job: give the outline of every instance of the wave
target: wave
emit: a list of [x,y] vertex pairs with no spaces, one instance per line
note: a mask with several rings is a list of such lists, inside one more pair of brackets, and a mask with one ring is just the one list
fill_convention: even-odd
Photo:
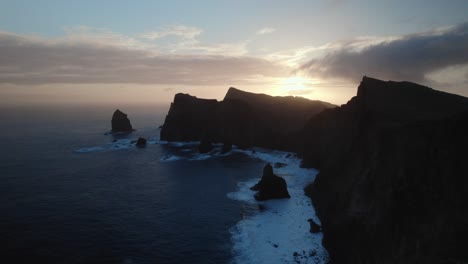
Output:
[[74,151],[80,153],[97,152],[105,150],[103,149],[105,148],[98,146],[96,146],[94,147],[81,148]]
[[178,160],[184,159],[184,157],[176,156],[164,156],[166,157],[162,157],[160,160],[160,161],[165,162],[177,161]]
[[[127,149],[134,148],[136,143],[138,139],[138,137],[134,138],[129,138],[114,140],[113,142],[109,142],[101,146],[85,147],[74,150],[74,152],[81,153],[103,152],[108,151],[123,150]],[[160,137],[152,137],[147,140],[146,144],[149,145],[155,145],[160,143],[159,138]]]

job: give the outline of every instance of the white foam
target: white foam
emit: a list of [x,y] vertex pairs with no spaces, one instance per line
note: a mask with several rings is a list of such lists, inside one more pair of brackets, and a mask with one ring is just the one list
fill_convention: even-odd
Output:
[[317,170],[300,168],[300,160],[292,153],[255,148],[254,151],[239,150],[235,151],[244,153],[254,158],[269,162],[274,166],[276,162],[287,164],[280,168],[274,168],[274,173],[282,177],[286,180],[291,198],[258,202],[253,197],[255,193],[248,189],[261,179],[259,178],[238,183],[238,191],[227,194],[229,198],[244,202],[248,204],[262,206],[264,210],[246,216],[231,230],[234,256],[233,263],[326,263],[329,255],[322,245],[322,233],[313,234],[309,232],[310,226],[308,219],[312,219],[320,224],[310,200],[304,193],[304,188],[316,178]]
[[198,145],[200,143],[199,141],[195,141],[181,142],[173,141],[175,142],[168,142],[169,145],[175,147],[182,147],[194,145]]
[[196,155],[192,158],[188,160],[192,161],[206,160],[212,157],[211,155],[207,154],[198,154],[200,155]]
[[191,149],[181,149],[182,152],[190,152],[193,150]]
[[158,144],[160,142],[159,137],[152,137],[154,138],[150,138],[148,141],[147,139],[147,144],[152,144],[150,145]]
[[159,160],[163,162],[168,162],[175,161],[183,159],[183,157],[177,156],[167,156],[163,157]]
[[132,141],[132,139],[120,139],[113,142],[109,143],[110,147],[108,148],[111,150],[118,150],[127,149],[135,146],[131,143]]
[[82,148],[74,151],[80,153],[84,153],[95,152],[102,151],[105,149],[102,147],[97,146],[95,147]]
[[[114,151],[123,150],[131,148],[135,148],[135,143],[137,142],[137,138],[126,138],[124,139],[119,139],[112,142],[109,142],[102,146],[98,146],[82,148],[74,151],[80,153],[85,153],[103,151]],[[151,145],[160,143],[159,142],[159,141],[156,137],[147,141],[147,144]]]

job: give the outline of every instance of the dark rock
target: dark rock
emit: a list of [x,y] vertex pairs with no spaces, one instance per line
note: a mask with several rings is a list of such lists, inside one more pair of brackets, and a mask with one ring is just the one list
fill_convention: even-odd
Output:
[[409,82],[387,82],[365,77],[359,86],[357,96],[341,107],[324,111],[311,119],[304,131],[304,163],[320,170],[313,185],[306,192],[312,196],[317,214],[321,220],[324,237],[323,243],[329,252],[333,263],[464,263],[468,262],[468,180],[468,151],[468,98],[442,92]]
[[199,147],[198,148],[200,153],[207,153],[213,150],[214,147],[213,146],[211,142],[207,140],[202,140],[200,143]]
[[133,129],[129,119],[128,120],[127,114],[123,113],[118,108],[114,113],[111,121],[112,127],[112,132],[129,132],[133,131]]
[[320,224],[319,226],[313,219],[308,219],[308,221],[310,224],[310,233],[319,233],[321,230]]
[[174,101],[171,105],[167,116],[160,132],[160,136],[161,140],[174,141],[200,141],[204,139],[214,140],[217,139],[216,135],[209,134],[215,132],[216,125],[216,114],[218,106],[218,101],[214,100],[200,99],[196,97],[180,93],[175,95]]
[[230,143],[226,143],[226,141],[223,145],[221,153],[224,154],[230,152],[232,149],[232,144]]
[[136,143],[136,146],[141,147],[142,147],[146,146],[147,140],[145,138],[139,137]]
[[287,166],[287,164],[279,162],[275,162],[277,163],[274,163],[274,168],[281,168]]
[[250,189],[254,191],[259,191],[255,195],[255,200],[261,201],[270,199],[274,199],[291,198],[287,190],[287,186],[286,181],[282,178],[274,174],[272,166],[268,164],[264,167],[262,179],[255,185]]
[[176,141],[196,141],[206,139],[215,142],[227,142],[234,144],[243,149],[253,146],[281,149],[293,149],[297,145],[290,143],[299,139],[292,135],[297,133],[306,123],[309,118],[323,110],[335,106],[324,102],[310,100],[298,97],[275,97],[262,94],[255,94],[241,91],[230,87],[223,101],[201,99],[185,94],[176,94],[170,108],[161,131],[161,140]]

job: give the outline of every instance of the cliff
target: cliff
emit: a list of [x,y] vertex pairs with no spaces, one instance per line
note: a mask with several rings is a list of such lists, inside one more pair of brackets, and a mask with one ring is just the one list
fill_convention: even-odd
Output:
[[292,149],[295,145],[292,141],[298,138],[291,136],[301,130],[311,117],[326,108],[334,107],[334,105],[323,102],[310,100],[298,97],[275,97],[262,94],[256,94],[242,91],[230,87],[223,101],[219,102],[215,100],[200,99],[186,94],[176,94],[161,131],[161,140],[180,141],[205,140],[235,144],[242,147],[257,146],[279,149]]
[[232,87],[228,91],[223,101],[232,100],[240,100],[248,104],[252,109],[258,120],[260,121],[266,126],[278,132],[286,133],[295,132],[301,130],[310,118],[325,109],[337,107],[336,105],[316,100],[310,100],[305,98],[289,96],[281,97],[276,97],[263,94],[258,94],[242,91]]
[[468,159],[468,99],[463,97],[437,91],[410,82],[386,82],[364,77],[359,87],[357,96],[341,107],[327,110],[311,118],[303,132],[304,144],[304,164],[321,170],[314,184],[305,190],[311,197],[321,221],[324,234],[324,243],[330,254],[334,263],[460,263],[468,261],[468,251],[464,250],[468,242],[468,167],[462,163]]
[[347,104],[337,107],[321,102],[291,97],[275,97],[259,94],[252,94],[231,88],[222,102],[201,99],[177,93],[161,132],[161,139],[182,141],[187,140],[200,140],[232,143],[241,146],[259,146],[300,152],[303,157],[303,165],[318,168],[320,172],[313,185],[306,188],[306,193],[311,196],[317,213],[321,220],[324,237],[323,243],[330,253],[333,263],[468,263],[468,167],[465,163],[468,158],[468,98],[437,91],[427,87],[408,82],[387,82],[364,77],[355,96]]

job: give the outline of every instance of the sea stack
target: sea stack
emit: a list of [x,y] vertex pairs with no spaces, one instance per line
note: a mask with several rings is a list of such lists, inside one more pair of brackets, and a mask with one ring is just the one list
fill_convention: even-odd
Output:
[[112,122],[112,132],[129,132],[133,131],[133,129],[129,119],[128,120],[127,114],[123,113],[118,108],[114,113],[112,119],[111,124]]
[[139,137],[136,143],[136,146],[139,147],[145,147],[147,142],[148,141],[144,138],[143,137]]
[[272,165],[268,164],[264,167],[262,179],[255,185],[250,189],[254,191],[259,191],[255,195],[255,200],[262,201],[271,199],[275,199],[290,198],[290,196],[287,190],[287,186],[286,182],[283,178],[278,176],[273,173]]

